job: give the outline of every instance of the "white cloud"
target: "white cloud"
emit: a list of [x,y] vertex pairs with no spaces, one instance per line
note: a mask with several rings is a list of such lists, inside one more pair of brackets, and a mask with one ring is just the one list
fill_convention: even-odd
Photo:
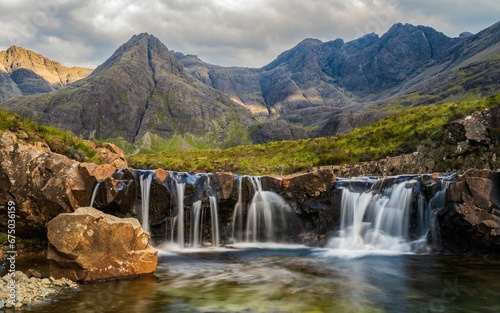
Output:
[[101,63],[134,34],[145,32],[153,34],[171,49],[185,53],[196,54],[205,61],[214,64],[259,67],[271,62],[279,53],[292,47],[306,37],[317,38],[325,41],[340,38],[351,40],[370,32],[381,34],[397,22],[417,24],[430,26],[450,36],[455,36],[464,31],[476,32],[498,21],[500,10],[496,0],[441,0],[307,0],[152,0],[148,1],[124,0],[92,0],[88,1],[70,0],[20,0],[14,1],[0,0],[0,50],[14,44],[29,48],[68,65],[85,65],[94,67]]

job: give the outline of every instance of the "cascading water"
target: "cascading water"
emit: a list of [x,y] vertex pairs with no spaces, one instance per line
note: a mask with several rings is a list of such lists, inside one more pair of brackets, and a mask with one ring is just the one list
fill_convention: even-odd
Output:
[[96,196],[99,188],[102,182],[103,181],[98,181],[95,186],[92,194],[90,202],[90,206],[93,207]]
[[[418,176],[410,177],[403,176],[399,177],[384,178],[377,180],[366,179],[365,184],[372,187],[365,191],[356,190],[349,184],[339,183],[339,188],[342,188],[341,219],[340,230],[337,237],[330,239],[327,247],[345,250],[361,250],[370,251],[374,250],[396,252],[409,252],[413,250],[410,231],[410,220],[412,212],[412,204],[418,189],[422,188]],[[450,184],[439,180],[442,188],[427,202],[423,194],[418,194],[418,205],[416,217],[416,230],[414,236],[420,236],[421,241],[427,241],[426,237],[429,232],[434,233],[432,225],[433,218],[438,210],[444,206],[444,198],[446,187]]]
[[193,209],[192,225],[193,233],[191,240],[191,247],[199,247],[202,240],[202,233],[200,232],[200,228],[202,229],[201,224],[202,204],[201,200],[199,200],[194,203],[192,207]]
[[275,193],[270,191],[263,191],[261,179],[260,177],[250,177],[254,191],[254,195],[248,208],[247,217],[245,238],[247,242],[273,242],[282,241],[282,238],[287,229],[287,215],[292,212],[289,206],[282,197]]
[[177,214],[172,220],[172,235],[171,237],[174,244],[174,231],[176,225],[177,227],[177,239],[176,243],[182,248],[185,244],[184,223],[184,199],[185,183],[183,183],[176,181],[176,185],[177,207]]
[[142,226],[145,232],[150,232],[149,219],[149,211],[150,193],[151,185],[153,174],[152,170],[151,172],[147,172],[140,174],[140,178],[141,200],[141,208]]
[[219,237],[220,239],[219,231],[217,205],[217,200],[215,196],[209,196],[210,205],[211,219],[212,239],[212,244],[215,248],[219,246]]
[[239,242],[243,242],[243,207],[242,190],[242,186],[243,176],[239,176],[237,179],[238,185],[238,199],[234,209],[232,220],[232,237],[234,241]]
[[[170,190],[177,200],[176,210],[177,214],[171,218],[171,224],[170,241],[181,248],[188,247],[196,248],[206,244],[204,240],[204,236],[210,236],[212,246],[217,248],[220,244],[220,239],[218,215],[217,200],[210,186],[210,174],[194,174],[170,172],[170,176],[176,186]],[[193,186],[194,194],[188,195],[185,200],[185,190],[187,184]]]

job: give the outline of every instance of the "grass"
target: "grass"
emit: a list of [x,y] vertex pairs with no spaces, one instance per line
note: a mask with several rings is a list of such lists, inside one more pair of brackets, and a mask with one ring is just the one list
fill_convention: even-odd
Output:
[[387,157],[415,151],[418,145],[423,142],[437,139],[442,133],[446,124],[456,119],[467,116],[473,112],[500,104],[500,94],[487,99],[408,108],[391,107],[392,115],[369,126],[358,128],[346,135],[293,141],[272,142],[265,144],[239,146],[226,149],[196,150],[134,155],[128,156],[129,165],[136,168],[156,168],[160,167],[176,171],[192,171],[201,172],[230,171],[242,174],[284,174],[302,171],[315,166],[328,165],[335,165],[353,162],[375,160]]
[[83,157],[85,162],[91,162],[99,164],[103,162],[103,161],[97,154],[94,148],[89,145],[80,137],[74,135],[70,132],[61,130],[57,128],[43,125],[39,125],[28,119],[23,118],[15,114],[3,111],[0,110],[0,133],[8,130],[17,134],[21,138],[25,139],[30,142],[44,141],[50,147],[51,151],[65,155],[70,157],[75,155],[75,152],[79,152]]

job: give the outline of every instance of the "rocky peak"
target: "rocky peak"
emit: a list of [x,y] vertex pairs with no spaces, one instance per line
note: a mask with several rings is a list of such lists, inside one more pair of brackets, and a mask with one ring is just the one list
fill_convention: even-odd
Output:
[[52,60],[32,51],[16,46],[12,46],[5,51],[0,51],[0,66],[7,72],[11,74],[17,70],[22,69],[30,70],[31,71],[45,80],[46,82],[55,87],[63,86],[85,77],[91,73],[91,69],[79,67],[67,67],[58,62]]

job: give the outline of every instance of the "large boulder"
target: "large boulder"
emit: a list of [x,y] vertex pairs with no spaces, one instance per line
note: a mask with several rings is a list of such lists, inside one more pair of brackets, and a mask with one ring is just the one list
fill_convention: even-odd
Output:
[[124,219],[109,215],[90,207],[83,207],[70,214],[61,214],[49,222],[48,229],[49,248],[47,256],[50,266],[51,276],[58,278],[64,277],[76,281],[86,282],[135,276],[154,273],[158,259],[158,251],[149,245],[150,234],[143,230],[137,219],[129,218]]
[[440,212],[438,216],[442,244],[445,252],[455,254],[500,256],[500,172],[495,172],[488,170],[469,170],[455,183],[451,185],[447,191],[447,207]]
[[[48,222],[59,214],[72,212],[78,208],[89,205],[94,188],[98,182],[107,179],[116,171],[116,167],[109,164],[98,165],[91,163],[81,163],[63,155],[52,152],[44,142],[29,143],[18,135],[9,131],[0,134],[0,214],[5,216],[6,212],[5,202],[13,201],[16,205],[16,235],[26,238],[44,238],[46,234],[46,226]],[[110,202],[128,203],[123,200],[115,200],[124,193],[117,190],[124,187],[118,182],[114,182],[106,189],[109,194]],[[6,229],[6,219],[0,219],[0,229]],[[128,210],[125,214],[132,210],[128,204]],[[134,184],[130,189],[136,189]]]

